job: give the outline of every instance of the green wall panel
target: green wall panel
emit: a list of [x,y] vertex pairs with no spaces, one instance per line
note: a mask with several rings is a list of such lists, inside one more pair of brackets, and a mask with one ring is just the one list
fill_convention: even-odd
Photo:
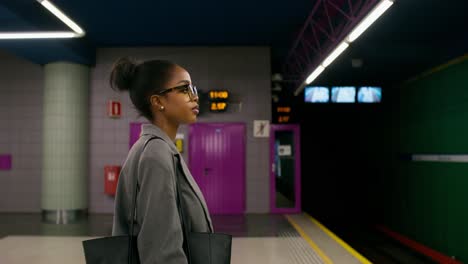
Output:
[[423,244],[450,256],[454,256],[464,262],[468,262],[468,163],[420,162],[398,159],[400,153],[425,154],[468,154],[468,60],[450,66],[423,79],[399,87],[399,97],[393,103],[388,130],[392,131],[387,148],[392,150],[392,158],[386,160],[384,200],[386,210],[385,217],[388,225],[393,229]]

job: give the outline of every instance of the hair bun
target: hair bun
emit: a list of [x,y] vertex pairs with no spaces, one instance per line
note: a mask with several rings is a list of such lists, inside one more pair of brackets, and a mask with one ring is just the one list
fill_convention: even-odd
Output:
[[136,70],[138,66],[136,62],[130,58],[124,57],[117,60],[114,64],[111,71],[110,78],[110,85],[113,90],[124,91],[128,91],[131,89],[132,85],[135,75]]

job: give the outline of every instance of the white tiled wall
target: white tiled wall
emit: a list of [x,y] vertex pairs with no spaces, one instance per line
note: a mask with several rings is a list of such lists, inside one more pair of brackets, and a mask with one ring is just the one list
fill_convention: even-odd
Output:
[[0,211],[17,212],[40,212],[41,175],[42,165],[41,153],[42,149],[42,108],[43,74],[42,67],[0,51],[0,153],[12,155],[12,171],[0,171]]
[[[130,101],[128,93],[115,93],[108,85],[109,72],[113,62],[119,57],[128,55],[141,59],[165,59],[173,61],[183,66],[190,72],[193,82],[201,89],[228,89],[236,97],[242,100],[242,110],[219,114],[208,113],[199,117],[199,122],[245,122],[247,129],[247,184],[246,189],[247,212],[260,213],[269,211],[269,141],[264,138],[256,138],[252,137],[253,119],[269,120],[271,116],[270,71],[270,51],[268,47],[215,47],[169,48],[160,47],[156,48],[112,48],[98,49],[96,66],[91,69],[90,108],[89,205],[90,212],[111,213],[113,209],[113,198],[103,194],[103,169],[105,165],[119,165],[124,162],[129,146],[129,122],[146,122],[144,118],[137,119],[137,114]],[[9,172],[0,171],[0,211],[40,211],[41,149],[42,121],[42,67],[4,53],[0,52],[0,145],[0,153],[13,153],[13,170]],[[106,117],[106,102],[110,99],[117,99],[122,102],[123,114],[121,119],[111,119]],[[187,127],[181,127],[179,132],[186,133]],[[186,140],[185,147],[189,146]]]

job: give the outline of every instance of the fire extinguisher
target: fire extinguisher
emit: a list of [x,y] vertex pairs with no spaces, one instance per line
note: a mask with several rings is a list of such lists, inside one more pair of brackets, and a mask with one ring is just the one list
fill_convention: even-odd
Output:
[[120,176],[121,167],[119,166],[110,165],[104,167],[104,190],[105,194],[111,195],[114,196],[116,192],[118,182],[119,174]]

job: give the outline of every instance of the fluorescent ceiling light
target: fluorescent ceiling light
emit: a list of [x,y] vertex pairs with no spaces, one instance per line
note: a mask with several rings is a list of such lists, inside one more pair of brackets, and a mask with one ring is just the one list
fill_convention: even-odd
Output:
[[354,41],[382,15],[386,10],[394,4],[393,0],[382,0],[378,5],[373,8],[365,17],[351,32],[326,58],[307,78],[303,84],[293,93],[297,96],[302,89],[304,89],[304,85],[308,85],[314,81],[335,59],[349,47],[350,43]]
[[47,0],[36,0],[39,2],[47,9],[58,18],[74,31],[75,33],[84,35],[84,31],[73,21],[60,10],[57,7]]
[[338,45],[335,49],[322,63],[323,67],[327,67],[329,65],[344,51],[349,47],[349,44],[347,42],[343,41],[342,43]]
[[41,39],[60,38],[70,38],[79,37],[79,35],[73,32],[15,32],[13,33],[0,33],[0,39]]
[[305,82],[307,85],[311,83],[313,81],[324,71],[325,67],[321,65],[320,65],[313,71],[315,72],[312,72],[306,80]]
[[387,0],[383,0],[366,16],[352,32],[348,35],[347,40],[348,42],[352,42],[356,40],[363,32],[379,18],[389,7],[393,5],[393,1]]
[[40,39],[63,38],[72,38],[83,37],[85,34],[84,30],[82,29],[73,21],[48,0],[37,0],[38,2],[68,26],[68,27],[74,31],[70,31],[64,32],[65,31],[49,32],[0,32],[0,39]]

